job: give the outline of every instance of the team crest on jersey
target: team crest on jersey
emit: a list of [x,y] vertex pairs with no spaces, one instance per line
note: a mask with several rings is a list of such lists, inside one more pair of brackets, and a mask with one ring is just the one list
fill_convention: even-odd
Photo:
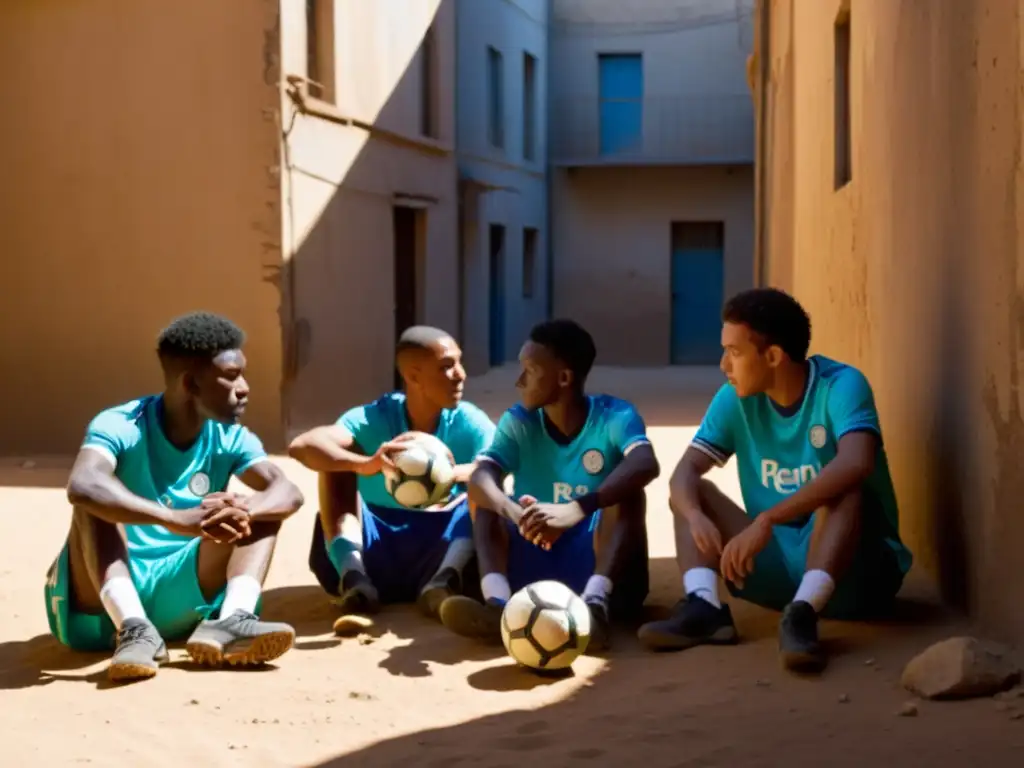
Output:
[[582,457],[582,463],[585,470],[591,474],[597,474],[603,470],[605,463],[604,457],[600,450],[592,449],[585,452]]
[[821,425],[813,425],[809,432],[809,441],[815,449],[821,449],[826,443],[827,439],[827,435],[825,427]]
[[190,492],[197,496],[204,496],[209,493],[211,484],[209,476],[205,473],[200,471],[195,473],[190,479],[188,484],[188,488]]

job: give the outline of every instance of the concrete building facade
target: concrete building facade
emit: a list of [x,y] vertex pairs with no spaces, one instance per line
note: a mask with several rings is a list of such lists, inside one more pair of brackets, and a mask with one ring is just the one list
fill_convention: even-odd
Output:
[[427,323],[454,330],[459,322],[458,281],[458,184],[454,153],[456,17],[454,0],[418,0],[401,3],[368,3],[343,0],[310,0],[305,3],[282,1],[280,39],[284,88],[280,110],[283,119],[282,246],[289,265],[288,306],[284,320],[291,344],[284,376],[291,431],[338,417],[347,407],[373,399],[396,383],[393,361],[396,336],[410,324]]
[[1024,153],[1024,7],[1020,0],[814,0],[769,0],[761,4],[755,88],[760,115],[759,270],[762,281],[791,289],[813,316],[813,350],[860,366],[872,382],[902,513],[902,531],[923,570],[943,585],[945,594],[1007,639],[1024,640],[1024,583],[1017,568],[1024,532],[1018,501],[1024,493],[1024,402],[1021,385],[1024,350],[1024,187],[1020,159]]
[[753,40],[752,2],[745,0],[700,0],[616,2],[609,0],[553,0],[551,28],[550,135],[552,182],[554,313],[576,318],[593,331],[602,363],[627,365],[714,364],[719,358],[720,307],[725,296],[752,284],[754,119],[744,66]]
[[62,454],[74,451],[90,418],[101,409],[162,387],[155,351],[156,334],[175,316],[197,308],[223,312],[246,329],[253,395],[247,421],[272,449],[282,447],[288,430],[336,417],[342,408],[374,396],[393,383],[392,349],[398,327],[419,320],[453,328],[457,323],[457,185],[454,153],[455,17],[453,0],[420,0],[399,4],[311,0],[260,0],[232,3],[101,0],[89,3],[47,3],[13,0],[0,6],[0,49],[11,76],[0,87],[7,104],[18,104],[18,119],[7,122],[0,158],[6,182],[1,187],[0,355],[6,362],[1,388],[0,454]]
[[520,344],[532,325],[548,315],[549,229],[547,175],[547,109],[549,0],[476,0],[457,4],[457,85],[458,89],[456,146],[461,188],[461,291],[463,311],[459,329],[469,369],[475,373],[516,358]]

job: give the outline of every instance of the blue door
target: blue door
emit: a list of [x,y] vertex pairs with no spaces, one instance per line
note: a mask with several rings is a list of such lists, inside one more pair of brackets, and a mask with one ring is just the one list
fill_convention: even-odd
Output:
[[724,296],[724,250],[723,245],[677,242],[672,250],[671,361],[673,365],[716,365],[721,357],[721,313]]
[[599,97],[600,151],[602,155],[639,150],[642,146],[643,124],[643,62],[641,54],[600,54],[598,58],[599,70]]
[[505,228],[500,225],[490,225],[489,233],[490,269],[489,334],[490,366],[500,366],[506,362],[505,344],[505,293],[504,250]]

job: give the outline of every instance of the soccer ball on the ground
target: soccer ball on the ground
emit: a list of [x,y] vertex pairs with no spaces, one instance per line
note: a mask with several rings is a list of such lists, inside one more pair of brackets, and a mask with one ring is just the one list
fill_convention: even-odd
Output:
[[402,451],[393,456],[395,470],[385,469],[385,483],[388,493],[403,507],[420,509],[441,503],[448,498],[454,483],[454,469],[449,448],[435,436],[423,433],[406,442]]
[[556,670],[568,668],[586,649],[590,638],[591,616],[586,603],[567,586],[557,581],[545,580],[528,585],[514,594],[504,607],[501,624],[502,640],[509,655],[520,664],[536,670]]

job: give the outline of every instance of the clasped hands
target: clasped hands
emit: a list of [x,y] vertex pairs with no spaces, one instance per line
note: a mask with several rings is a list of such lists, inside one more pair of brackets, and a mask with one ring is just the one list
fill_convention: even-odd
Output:
[[175,516],[178,524],[174,526],[183,533],[208,539],[220,544],[232,544],[248,537],[251,533],[251,514],[249,510],[249,498],[236,493],[224,491],[212,493],[205,496],[197,507],[176,511]]
[[535,497],[524,495],[519,497],[518,503],[524,512],[517,525],[520,535],[532,543],[548,551],[563,532],[581,522],[586,516],[580,505],[576,502],[562,503],[539,503]]

